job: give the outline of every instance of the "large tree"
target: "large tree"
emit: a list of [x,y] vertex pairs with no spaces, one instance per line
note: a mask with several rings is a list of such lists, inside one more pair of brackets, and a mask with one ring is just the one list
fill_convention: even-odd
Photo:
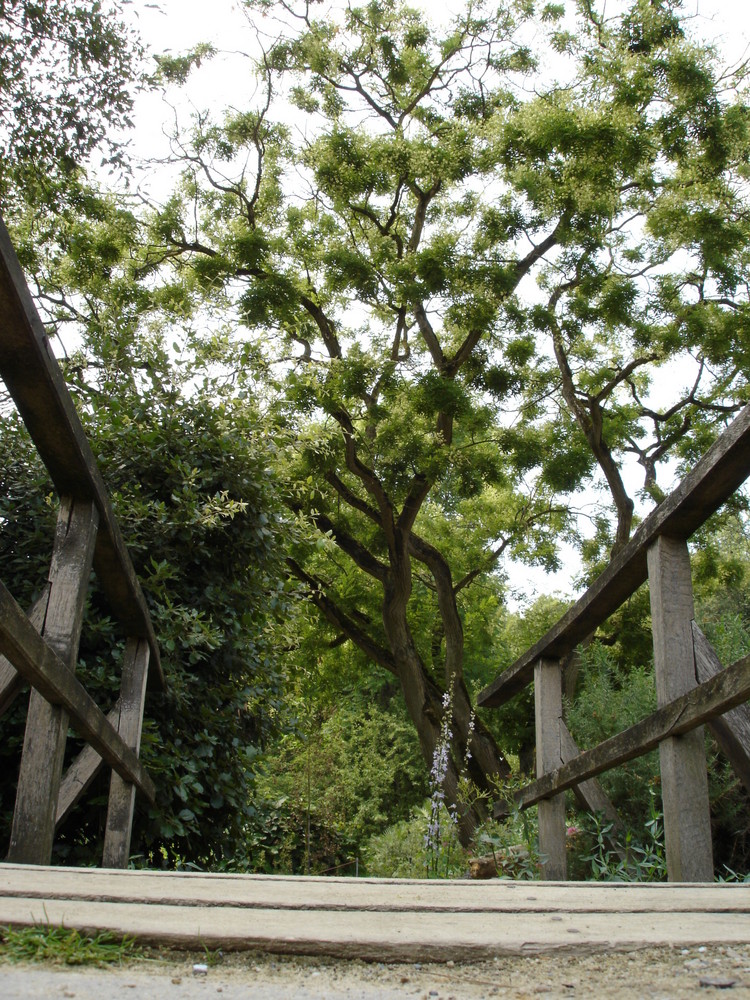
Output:
[[[720,75],[713,53],[689,38],[677,0],[635,0],[622,15],[605,20],[602,4],[472,3],[448,25],[437,25],[397,0],[319,11],[317,3],[248,1],[248,17],[272,26],[275,39],[259,60],[264,97],[256,108],[229,111],[218,123],[199,115],[192,133],[175,135],[175,154],[185,166],[182,185],[167,205],[153,212],[145,270],[168,264],[237,323],[237,366],[260,344],[276,412],[297,437],[287,462],[289,507],[318,534],[287,562],[330,630],[330,642],[351,642],[375,665],[398,679],[426,761],[435,762],[445,711],[451,714],[445,795],[458,804],[463,769],[484,792],[509,769],[497,741],[472,712],[464,623],[468,596],[508,552],[531,561],[554,562],[556,538],[571,528],[570,497],[593,479],[609,490],[614,517],[601,519],[598,535],[617,548],[630,536],[634,505],[620,467],[628,450],[645,466],[647,487],[654,493],[657,463],[682,445],[704,440],[747,394],[744,328],[746,313],[748,114],[732,74]],[[460,809],[462,835],[468,838],[479,809]],[[683,392],[681,360],[695,367]],[[648,394],[656,378],[668,402]]]

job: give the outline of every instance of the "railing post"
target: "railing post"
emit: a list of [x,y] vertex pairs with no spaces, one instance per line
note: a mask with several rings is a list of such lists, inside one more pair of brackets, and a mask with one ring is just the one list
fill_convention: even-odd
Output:
[[[534,673],[536,741],[537,755],[537,777],[560,767],[563,762],[562,731],[562,673],[560,661],[542,658],[535,663]],[[565,880],[567,876],[566,854],[565,798],[564,792],[538,802],[539,851],[543,858],[543,878],[547,880]]]
[[[125,743],[138,754],[140,744],[149,658],[149,646],[145,639],[129,638],[126,645],[121,685],[119,722],[118,731]],[[135,800],[135,785],[125,781],[113,770],[111,777],[109,801],[103,853],[103,867],[114,868],[127,868]]]
[[[57,804],[68,725],[68,713],[62,707],[51,705],[38,691],[31,689],[8,858],[10,862],[46,865],[51,862]],[[42,634],[47,643],[71,671],[75,670],[80,635],[98,525],[98,514],[94,503],[75,501],[67,497],[61,499],[49,578],[50,592]]]
[[[665,739],[659,746],[668,878],[674,882],[713,881],[713,865],[708,788],[703,726],[684,735]],[[655,666],[657,702],[660,708],[696,686],[696,674],[691,623],[694,615],[690,560],[686,540],[659,536],[647,552]]]

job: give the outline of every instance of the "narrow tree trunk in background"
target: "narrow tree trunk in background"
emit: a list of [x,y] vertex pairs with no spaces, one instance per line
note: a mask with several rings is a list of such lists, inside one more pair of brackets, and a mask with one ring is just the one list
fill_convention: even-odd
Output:
[[[406,612],[410,591],[410,568],[406,556],[399,572],[391,575],[385,586],[384,625],[396,665],[408,713],[416,729],[425,763],[431,770],[441,737],[441,726],[446,709],[443,703],[444,693],[429,676],[414,642],[408,623]],[[459,837],[463,845],[467,846],[477,825],[484,817],[481,803],[461,804],[459,793],[461,773],[467,758],[466,751],[470,749],[467,771],[480,791],[492,791],[495,780],[510,773],[509,765],[488,730],[475,719],[472,732],[472,708],[463,677],[454,679],[452,692],[449,692],[451,743],[447,771],[443,785],[446,804],[456,806]]]

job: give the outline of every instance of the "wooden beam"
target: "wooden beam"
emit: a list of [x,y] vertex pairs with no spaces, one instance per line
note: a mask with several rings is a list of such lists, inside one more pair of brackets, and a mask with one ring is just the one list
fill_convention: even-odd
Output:
[[[558,768],[563,764],[562,745],[562,669],[559,661],[540,659],[535,666],[534,674],[536,743],[537,776],[540,777],[547,772]],[[538,813],[538,838],[544,880],[564,881],[567,876],[565,808],[565,794],[558,794],[539,802]]]
[[[729,760],[735,772],[745,787],[750,793],[750,706],[743,704],[708,722],[708,726],[719,746]],[[706,681],[724,669],[713,648],[694,620],[692,628],[695,656],[696,678],[698,682]]]
[[[149,659],[149,647],[144,639],[132,638],[127,641],[123,668],[118,731],[125,743],[138,755],[140,745]],[[132,783],[125,781],[114,771],[111,777],[108,811],[103,851],[103,868],[127,868],[129,856],[135,799],[135,789]]]
[[[32,690],[29,702],[8,857],[11,862],[30,864],[49,864],[51,860],[59,789],[69,722],[68,712],[63,706],[50,703],[38,690]],[[42,631],[45,645],[56,653],[70,677],[74,675],[98,524],[98,514],[95,504],[63,497],[56,523],[55,540],[49,578],[49,598]]]
[[114,613],[128,635],[138,635],[148,639],[152,654],[151,675],[159,687],[164,687],[157,642],[144,597],[92,451],[39,317],[5,226],[0,219],[0,372],[59,494],[96,503],[100,516],[100,528],[94,556],[94,567]]
[[[701,882],[713,880],[713,862],[710,813],[704,734],[702,725],[685,734],[664,739],[659,745],[662,799],[668,879],[673,882]],[[697,685],[691,625],[694,615],[690,559],[686,540],[660,536],[647,552],[657,700],[657,706],[665,706]]]
[[20,673],[52,703],[62,705],[69,712],[71,724],[124,779],[131,781],[153,803],[155,799],[155,786],[135,754],[124,742],[77,679],[65,667],[61,660],[37,633],[4,585],[0,581],[0,653],[6,655]]
[[[0,718],[4,715],[25,686],[25,681],[5,657],[0,656]],[[50,590],[49,583],[46,583],[42,595],[35,601],[28,615],[29,620],[38,632],[42,631],[46,614]]]
[[[60,787],[55,824],[57,828],[63,823],[78,802],[88,789],[104,764],[102,757],[87,743],[68,768],[63,776]],[[115,730],[119,723],[120,709],[119,700],[105,718]]]
[[687,538],[717,509],[728,499],[750,474],[750,406],[744,408],[732,423],[673,492],[644,520],[632,538],[579,600],[540,640],[478,695],[477,705],[491,707],[502,704],[531,682],[535,662],[540,658],[561,658],[603,623],[647,578],[646,551],[659,535]]
[[[640,722],[589,750],[583,751],[578,757],[518,791],[513,797],[516,808],[522,810],[536,804],[544,798],[572,787],[656,748],[663,739],[684,734],[750,699],[750,656],[746,656],[710,679],[656,711]],[[497,802],[494,808],[494,816],[499,819],[509,815],[512,808],[505,802]]]

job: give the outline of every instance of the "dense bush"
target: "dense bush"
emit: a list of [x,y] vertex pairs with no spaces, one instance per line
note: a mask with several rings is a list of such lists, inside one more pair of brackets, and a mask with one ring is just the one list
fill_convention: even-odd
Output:
[[[244,852],[245,828],[252,812],[249,797],[254,761],[283,722],[282,676],[273,625],[286,603],[281,563],[280,520],[270,468],[269,443],[248,403],[209,400],[197,393],[190,397],[113,399],[86,414],[87,428],[144,590],[161,648],[168,691],[148,693],[141,755],[157,785],[157,804],[147,809],[139,798],[131,850],[146,863],[170,865],[187,861],[210,866]],[[6,585],[24,605],[46,578],[56,501],[22,428],[9,417],[1,440],[0,543]],[[122,638],[98,589],[93,589],[82,635],[78,674],[105,711],[118,695]],[[102,780],[58,834],[55,857],[74,863],[96,863],[100,856],[108,778]],[[3,721],[0,838],[8,837],[24,711],[20,703]],[[77,741],[69,741],[68,759],[76,751]]]

